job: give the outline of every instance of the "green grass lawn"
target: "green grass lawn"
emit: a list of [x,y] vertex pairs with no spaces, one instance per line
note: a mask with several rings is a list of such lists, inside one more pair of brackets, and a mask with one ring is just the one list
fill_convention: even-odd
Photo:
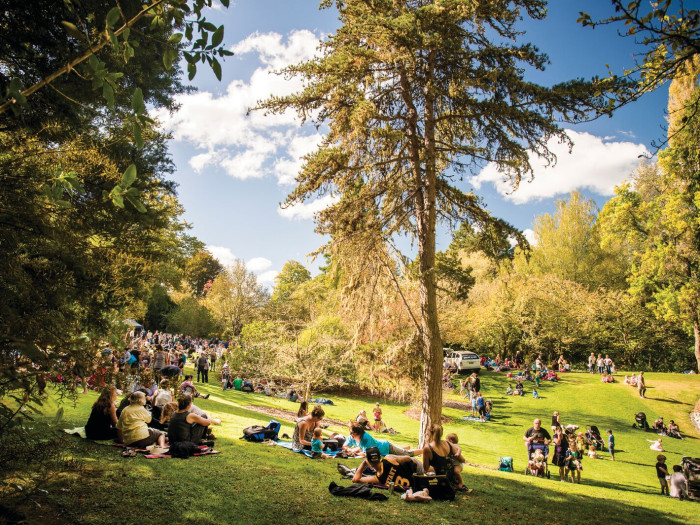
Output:
[[[212,396],[196,404],[225,422],[215,430],[219,455],[184,460],[168,459],[121,458],[119,449],[76,439],[69,446],[80,467],[61,472],[44,487],[48,493],[34,497],[22,509],[32,523],[216,523],[297,523],[313,521],[332,523],[577,523],[585,521],[619,523],[697,522],[699,506],[691,502],[682,502],[659,496],[654,466],[656,454],[647,441],[656,435],[632,429],[634,413],[644,411],[652,422],[659,414],[678,422],[687,440],[663,439],[669,466],[680,462],[682,455],[700,457],[700,437],[691,427],[688,417],[700,395],[700,376],[647,374],[649,400],[640,400],[634,388],[621,384],[601,384],[598,377],[582,373],[565,374],[561,383],[544,383],[539,390],[542,399],[505,396],[505,374],[482,373],[482,393],[494,402],[494,421],[487,423],[462,422],[463,411],[445,407],[444,414],[453,420],[445,425],[445,432],[456,432],[468,463],[463,476],[474,492],[447,503],[407,504],[394,495],[387,503],[333,497],[326,489],[331,479],[342,484],[335,468],[337,460],[310,460],[284,449],[239,441],[242,429],[253,424],[266,424],[270,417],[243,407],[256,406],[295,410],[299,406],[285,400],[230,391],[222,392],[216,382],[199,388]],[[610,427],[616,436],[616,462],[611,462],[604,451],[600,460],[585,459],[581,486],[560,482],[554,468],[550,481],[522,475],[526,455],[521,435],[537,416],[548,429],[553,410],[560,410],[562,424],[597,425],[603,432]],[[386,422],[401,433],[388,438],[398,444],[415,445],[419,423],[405,415],[406,404],[382,403]],[[334,396],[335,406],[325,406],[327,417],[342,420],[354,418],[362,407],[370,414],[376,399]],[[65,406],[65,427],[84,425],[96,393],[81,396],[76,406]],[[500,456],[514,457],[516,473],[504,473],[496,470]],[[47,403],[46,414],[55,413],[56,401]],[[283,421],[283,432],[292,433],[292,423]],[[445,401],[460,401],[457,395],[450,393]],[[343,460],[354,467],[360,460]]]

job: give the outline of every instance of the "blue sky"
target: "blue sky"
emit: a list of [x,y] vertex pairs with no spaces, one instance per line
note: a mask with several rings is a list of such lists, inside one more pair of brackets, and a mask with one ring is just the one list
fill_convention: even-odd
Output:
[[[297,84],[269,73],[273,69],[310,57],[319,39],[339,26],[334,10],[319,11],[315,0],[239,0],[228,9],[211,9],[207,19],[225,24],[225,42],[236,54],[225,61],[221,83],[207,70],[201,68],[192,83],[199,91],[180,97],[181,110],[172,116],[164,113],[157,115],[174,138],[169,145],[177,170],[173,178],[179,185],[179,197],[185,208],[185,219],[193,225],[193,231],[224,264],[238,257],[269,287],[285,262],[293,258],[314,269],[307,256],[325,241],[315,233],[311,213],[324,202],[282,211],[279,206],[293,186],[293,177],[300,164],[299,157],[312,150],[319,137],[314,127],[301,127],[292,115],[268,117],[258,113],[246,117],[247,108],[272,93],[291,92]],[[662,138],[667,92],[664,88],[618,111],[613,117],[568,127],[575,146],[572,156],[561,146],[552,144],[559,160],[554,170],[536,165],[533,183],[522,182],[520,189],[513,193],[491,166],[463,182],[462,190],[475,189],[495,216],[502,217],[523,230],[531,229],[535,216],[553,211],[555,200],[578,188],[602,206],[612,193],[612,188],[626,177],[639,161],[638,155],[650,149],[651,140]],[[545,22],[523,21],[524,37],[549,55],[551,63],[545,72],[536,72],[528,79],[546,85],[577,77],[606,76],[606,63],[617,73],[633,63],[634,54],[642,51],[632,40],[619,37],[615,28],[583,28],[575,23],[580,9],[604,16],[610,12],[609,0],[552,0]],[[438,249],[450,243],[447,231],[439,234]]]

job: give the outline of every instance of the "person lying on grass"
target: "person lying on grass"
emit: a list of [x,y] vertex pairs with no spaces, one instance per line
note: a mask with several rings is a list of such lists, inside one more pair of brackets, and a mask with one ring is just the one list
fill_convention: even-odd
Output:
[[209,394],[205,395],[201,395],[196,388],[193,383],[193,375],[186,375],[184,380],[179,387],[179,395],[189,395],[193,397],[200,397],[204,399],[209,399]]
[[316,428],[320,428],[321,421],[326,414],[320,405],[316,405],[310,414],[298,419],[296,423],[292,439],[292,450],[299,452],[304,449],[311,450],[311,441],[313,438],[313,433]]
[[[356,470],[352,480],[355,483],[365,483],[383,485],[387,485],[392,483],[405,489],[414,488],[413,483],[413,474],[424,474],[423,465],[417,460],[407,456],[386,455],[383,459],[380,450],[376,447],[369,447],[366,451],[366,458]],[[369,467],[375,471],[375,474],[367,475],[363,475],[365,468]]]
[[365,431],[365,429],[360,425],[356,423],[351,426],[351,436],[358,444],[362,450],[366,453],[368,448],[377,447],[383,456],[391,455],[400,456],[412,456],[422,454],[422,449],[413,450],[400,447],[386,440],[378,440]]
[[120,439],[120,434],[116,426],[118,421],[115,402],[117,398],[117,391],[116,387],[112,385],[104,387],[99,397],[95,402],[92,407],[91,413],[85,427],[86,438],[93,440],[115,440]]
[[151,423],[151,415],[144,407],[147,398],[143,392],[138,391],[133,393],[129,396],[130,405],[121,412],[117,425],[117,429],[122,432],[123,438],[123,443],[127,446],[135,448],[144,448],[157,442],[160,448],[164,447],[165,435],[159,431],[148,427],[148,423]]
[[351,421],[348,421],[348,432],[349,432],[347,440],[344,443],[341,450],[349,456],[357,456],[364,455],[364,453],[358,442],[352,437],[352,428],[355,422]]
[[178,410],[171,415],[168,427],[168,438],[171,445],[177,442],[189,441],[196,445],[200,443],[205,437],[207,429],[210,425],[221,425],[221,420],[213,418],[211,419],[202,417],[192,412],[192,397],[188,395],[182,395],[178,400]]

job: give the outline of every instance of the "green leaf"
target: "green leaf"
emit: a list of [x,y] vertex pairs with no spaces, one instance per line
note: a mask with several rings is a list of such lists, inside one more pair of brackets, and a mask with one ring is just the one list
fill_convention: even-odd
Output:
[[229,7],[229,0],[220,0],[222,5],[227,8]]
[[180,33],[173,33],[168,40],[169,43],[177,44],[178,43],[182,40],[184,34]]
[[106,82],[102,84],[103,96],[105,99],[109,108],[114,108],[114,92],[112,86]]
[[190,81],[195,77],[197,69],[196,64],[197,63],[192,62],[188,64],[187,68],[188,72],[188,80],[190,80]]
[[177,54],[175,50],[171,48],[167,48],[163,55],[163,63],[166,69],[170,70],[175,59]]
[[192,24],[188,24],[185,30],[185,35],[188,40],[191,41],[193,37],[193,28]]
[[138,148],[143,148],[144,144],[144,140],[143,139],[140,125],[136,121],[133,125],[133,129],[134,139],[135,143]]
[[127,194],[126,198],[128,201],[135,209],[141,213],[146,213],[146,209],[144,205],[137,199]]
[[222,78],[222,71],[221,66],[217,59],[213,57],[213,60],[211,64],[211,67],[215,75],[220,82]]
[[125,171],[122,177],[121,186],[123,188],[127,188],[133,184],[136,179],[137,173],[137,169],[135,165],[131,164]]
[[78,29],[73,23],[66,21],[61,21],[61,23],[65,31],[71,36],[75,38],[81,38],[82,36],[81,32]]
[[213,32],[217,31],[217,27],[212,23],[204,21],[200,23],[200,28],[204,30],[209,32]]
[[218,28],[217,28],[212,37],[212,39],[210,47],[214,48],[215,47],[219,45],[223,40],[224,36],[224,25],[222,25]]
[[108,13],[106,17],[106,23],[108,28],[113,27],[116,22],[120,19],[121,15],[120,9],[117,7],[113,7]]
[[63,407],[59,407],[54,417],[54,424],[56,424],[60,423],[63,418],[64,412],[64,411]]
[[114,205],[120,208],[124,208],[124,201],[122,196],[120,195],[115,195],[112,197],[112,201]]
[[118,48],[119,44],[118,40],[114,33],[111,29],[107,29],[106,32],[111,44],[114,49]]
[[141,87],[137,87],[134,92],[132,96],[131,104],[132,108],[136,113],[140,114],[145,112],[145,105],[143,99],[143,95]]
[[130,34],[130,28],[126,27],[122,33],[122,38],[124,42],[127,42],[129,38]]

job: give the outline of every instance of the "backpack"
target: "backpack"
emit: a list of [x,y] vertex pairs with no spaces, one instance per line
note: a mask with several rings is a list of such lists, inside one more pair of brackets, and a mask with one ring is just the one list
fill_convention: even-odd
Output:
[[242,439],[252,442],[262,442],[266,440],[277,440],[279,431],[281,427],[280,423],[272,419],[266,428],[260,425],[255,425],[244,429]]
[[514,470],[512,457],[503,457],[499,458],[499,471],[513,472]]
[[455,500],[455,491],[446,475],[424,475],[414,474],[413,479],[414,491],[418,491],[427,488],[431,498],[435,500]]

